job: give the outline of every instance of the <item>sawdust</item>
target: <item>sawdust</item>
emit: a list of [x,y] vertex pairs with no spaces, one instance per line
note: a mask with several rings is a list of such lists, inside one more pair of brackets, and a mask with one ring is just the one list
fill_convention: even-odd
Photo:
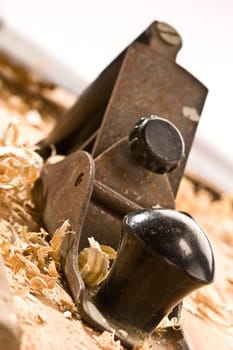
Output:
[[[39,226],[37,213],[32,199],[31,190],[41,171],[44,162],[35,151],[34,147],[21,136],[20,122],[9,112],[12,116],[5,130],[1,129],[0,150],[0,198],[1,202],[0,211],[0,250],[6,266],[8,279],[12,292],[15,305],[23,332],[21,350],[44,349],[76,349],[80,350],[89,349],[119,349],[119,342],[115,342],[111,334],[106,334],[99,339],[101,335],[84,326],[79,319],[78,310],[68,292],[59,273],[59,252],[63,238],[69,231],[69,224],[66,220],[53,235],[53,239],[49,242],[47,232]],[[61,157],[53,156],[49,162],[56,162]],[[28,119],[27,110],[22,108],[21,113],[25,113],[25,118]],[[19,100],[15,99],[14,103],[20,104]],[[39,117],[36,122],[41,122]]]
[[41,105],[41,102],[37,101],[32,104],[27,103],[19,94],[13,94],[7,87],[4,82],[5,81],[0,80],[0,118],[1,122],[0,133],[0,137],[2,137],[2,132],[4,132],[12,120],[13,119],[18,121],[19,135],[19,143],[32,146],[33,145],[40,140],[51,131],[55,124],[55,120],[52,114],[48,112],[42,114],[38,109]]
[[28,224],[33,221],[33,209],[34,207],[32,201],[31,190],[38,177],[39,177],[43,162],[40,156],[32,148],[24,146],[19,147],[18,142],[19,131],[16,122],[12,121],[3,134],[3,138],[0,141],[0,202],[1,200],[0,214],[1,218],[14,222],[23,223],[27,222]]
[[216,274],[214,283],[207,287],[197,290],[185,299],[184,306],[187,310],[209,324],[220,329],[224,332],[233,335],[233,286],[231,282],[232,276],[232,262],[233,254],[232,250],[233,236],[233,199],[232,195],[222,193],[220,200],[214,200],[211,193],[202,189],[197,192],[191,182],[187,179],[183,179],[182,184],[177,197],[177,209],[190,213],[206,232],[213,246],[216,264]]

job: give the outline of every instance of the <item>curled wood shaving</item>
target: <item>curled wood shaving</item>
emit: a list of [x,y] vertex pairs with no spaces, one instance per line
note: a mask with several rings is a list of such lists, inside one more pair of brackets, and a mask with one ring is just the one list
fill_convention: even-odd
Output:
[[167,316],[165,317],[164,317],[156,328],[156,330],[158,330],[159,331],[169,327],[172,327],[174,329],[180,329],[181,327],[181,320],[176,317],[172,317],[170,320]]
[[112,247],[104,245],[100,245],[102,251],[107,254],[107,255],[109,259],[110,260],[114,260],[116,258],[117,252]]
[[55,110],[43,103],[42,99],[32,98],[29,96],[26,97],[22,91],[17,91],[13,89],[0,78],[0,115],[1,119],[0,132],[0,136],[12,118],[16,118],[20,121],[19,126],[18,124],[20,133],[19,138],[23,144],[32,145],[44,138],[52,129],[56,123],[56,119],[58,111],[57,109]]
[[47,165],[51,165],[57,163],[61,161],[66,157],[62,155],[59,155],[55,154],[56,150],[52,148],[52,155],[46,160],[45,164]]
[[79,253],[78,260],[79,267],[81,275],[85,283],[90,286],[97,286],[107,277],[109,270],[110,262],[110,258],[115,258],[116,253],[112,248],[105,246],[100,246],[98,242],[92,237],[88,239],[90,247],[84,249]]
[[[44,288],[53,288],[58,278],[58,273],[55,269],[55,265],[52,261],[52,250],[48,243],[44,240],[42,246],[35,242],[35,232],[31,233],[26,230],[26,227],[23,227],[18,224],[13,224],[13,225],[2,219],[0,222],[0,250],[8,267],[10,267],[14,272],[14,279],[16,280],[15,287],[19,288],[26,285],[35,293],[41,293]],[[40,242],[43,239],[44,231],[36,233]],[[52,273],[48,273],[49,268]]]
[[4,138],[0,141],[0,199],[1,203],[0,210],[0,217],[9,220],[20,223],[29,223],[33,221],[33,214],[34,207],[32,199],[31,190],[37,178],[39,177],[43,162],[42,158],[31,148],[22,146],[18,146],[17,142],[18,138],[18,131],[17,124],[13,122],[8,127],[4,134]]
[[12,289],[23,297],[27,295],[31,297],[33,296],[29,293],[45,298],[50,305],[57,308],[61,311],[70,311],[74,317],[78,317],[78,312],[71,297],[68,295],[60,284],[58,271],[54,259],[54,253],[53,249],[46,240],[47,234],[42,228],[40,232],[31,232],[26,228],[28,227],[10,223],[2,219],[0,222],[0,253],[2,253],[7,268],[9,281]]
[[53,251],[53,258],[57,266],[60,267],[60,252],[61,248],[64,238],[67,234],[71,233],[70,227],[69,220],[65,220],[61,226],[55,231],[51,240],[50,243],[51,246]]

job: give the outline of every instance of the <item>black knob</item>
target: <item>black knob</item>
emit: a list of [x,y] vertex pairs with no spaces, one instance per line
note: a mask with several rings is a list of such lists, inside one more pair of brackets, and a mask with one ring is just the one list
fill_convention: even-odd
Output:
[[183,138],[180,132],[172,123],[165,119],[156,116],[152,116],[149,118],[142,118],[135,126],[129,136],[132,154],[137,161],[146,168],[160,174],[169,172],[176,168],[181,160],[184,156],[184,143]]
[[210,244],[204,232],[191,217],[183,213],[168,209],[148,209],[128,214],[123,221],[122,238],[117,257],[106,280],[101,287],[95,298],[95,302],[98,309],[106,318],[110,317],[121,329],[139,331],[147,334],[154,330],[163,317],[169,313],[187,294],[200,287],[212,282],[214,274],[214,258]]

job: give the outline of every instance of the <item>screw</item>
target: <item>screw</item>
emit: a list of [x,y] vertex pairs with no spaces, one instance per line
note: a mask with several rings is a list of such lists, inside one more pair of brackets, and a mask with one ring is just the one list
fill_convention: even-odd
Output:
[[157,28],[160,38],[168,44],[174,46],[181,46],[182,41],[180,36],[176,30],[171,26],[167,24],[162,22],[158,22],[157,24]]

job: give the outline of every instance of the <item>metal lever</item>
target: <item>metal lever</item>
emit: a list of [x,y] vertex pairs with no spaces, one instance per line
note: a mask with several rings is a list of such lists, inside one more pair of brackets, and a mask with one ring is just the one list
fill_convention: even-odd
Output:
[[78,264],[79,241],[93,188],[94,174],[95,169],[92,157],[87,153],[83,151],[77,151],[65,158],[64,160],[52,165],[45,166],[43,170],[40,178],[36,183],[33,189],[34,199],[41,214],[46,228],[52,237],[56,229],[68,218],[70,226],[70,232],[64,238],[61,249],[61,265],[75,302],[78,303],[80,295],[84,289],[84,283],[79,273]]

